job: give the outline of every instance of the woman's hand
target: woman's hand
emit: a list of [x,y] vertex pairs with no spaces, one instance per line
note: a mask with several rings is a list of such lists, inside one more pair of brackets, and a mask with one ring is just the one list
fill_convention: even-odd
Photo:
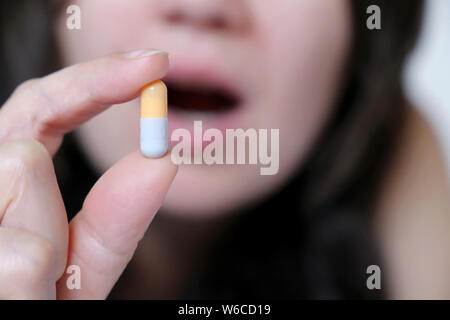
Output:
[[[138,152],[132,153],[117,163],[100,178],[86,198],[82,209],[69,224],[56,179],[51,158],[60,146],[64,134],[74,129],[85,121],[103,111],[113,104],[123,103],[136,97],[141,87],[150,82],[163,77],[169,68],[167,54],[145,51],[126,55],[119,54],[72,66],[40,79],[27,81],[18,88],[0,110],[0,299],[102,299],[106,297],[133,255],[137,245],[158,209],[176,173],[176,167],[167,155],[160,159],[146,159]],[[78,265],[81,271],[81,289],[67,289],[65,271],[69,265]]]

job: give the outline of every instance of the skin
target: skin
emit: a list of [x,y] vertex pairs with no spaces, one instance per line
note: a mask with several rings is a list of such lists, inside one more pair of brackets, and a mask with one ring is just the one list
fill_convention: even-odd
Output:
[[[260,176],[258,166],[230,165],[226,166],[182,165],[165,199],[162,214],[152,226],[135,258],[136,281],[129,281],[131,290],[121,290],[135,296],[136,288],[147,282],[143,297],[178,297],[178,290],[203,259],[208,248],[220,234],[230,214],[260,201],[283,186],[302,162],[328,118],[345,74],[343,68],[350,46],[352,29],[349,4],[345,2],[304,0],[284,0],[270,6],[258,0],[240,1],[209,0],[175,1],[158,1],[134,0],[132,5],[119,1],[96,0],[92,1],[80,0],[75,2],[83,11],[83,29],[73,32],[64,27],[67,16],[64,12],[56,23],[55,29],[64,64],[70,65],[115,51],[153,47],[169,52],[171,70],[206,68],[207,72],[221,74],[239,87],[242,102],[237,118],[227,128],[276,128],[280,130],[279,173],[272,176]],[[138,148],[139,139],[137,125],[139,114],[139,101],[135,100],[106,111],[82,125],[76,133],[85,153],[100,174],[106,170],[124,155]],[[205,120],[205,127],[216,127],[201,115],[197,115],[194,120]],[[190,128],[193,118],[179,126]],[[219,28],[215,23],[218,18],[223,22]],[[174,123],[174,117],[169,115],[169,123]],[[158,257],[156,262],[150,257]]]
[[[83,27],[75,33],[65,28],[66,13],[62,15],[55,28],[65,64],[69,65],[94,58],[110,52],[151,47],[169,51],[171,70],[206,68],[207,73],[220,73],[237,84],[243,101],[236,119],[227,128],[280,128],[280,162],[278,175],[260,176],[258,166],[230,165],[182,165],[164,203],[165,212],[181,216],[207,216],[224,214],[262,199],[282,186],[302,161],[327,119],[343,76],[343,63],[347,56],[351,38],[350,11],[347,2],[305,0],[284,0],[270,6],[258,0],[242,1],[215,0],[165,1],[133,0],[133,5],[117,0],[75,1],[84,11]],[[139,139],[136,121],[139,117],[139,101],[131,101],[125,105],[112,108],[79,128],[77,134],[87,155],[99,172],[103,172],[124,155],[138,148]],[[205,116],[199,115],[194,119],[206,121],[205,126],[209,125]],[[194,123],[191,119],[181,126],[191,128]],[[220,28],[213,22],[219,18],[224,22]],[[176,21],[174,15],[181,16]],[[196,81],[193,76],[188,81]],[[195,180],[195,188],[190,187]]]
[[380,246],[386,265],[389,282],[384,284],[388,288],[392,298],[411,299],[450,299],[450,280],[448,273],[450,266],[450,237],[448,231],[450,224],[450,203],[449,198],[450,190],[446,168],[439,145],[430,125],[421,114],[411,108],[407,121],[400,140],[400,145],[392,162],[386,173],[377,202],[374,223]]
[[[75,32],[66,29],[64,12],[54,24],[64,64],[73,66],[46,77],[28,82],[18,88],[0,112],[0,188],[7,191],[0,196],[0,285],[11,290],[0,292],[0,298],[105,298],[132,257],[140,239],[145,238],[137,256],[143,274],[141,280],[154,279],[148,285],[156,296],[170,296],[189,275],[189,270],[201,256],[206,244],[215,238],[231,210],[250,205],[280,188],[301,164],[327,119],[343,78],[343,67],[351,42],[351,29],[348,3],[340,1],[284,0],[271,7],[260,1],[226,1],[222,0],[158,1],[134,0],[132,5],[116,0],[83,0],[73,2],[82,8],[83,28]],[[274,176],[261,177],[253,166],[182,166],[174,180],[177,169],[167,156],[160,159],[145,159],[138,153],[138,134],[136,127],[139,111],[136,95],[146,83],[163,78],[169,70],[168,55],[160,54],[130,59],[121,54],[103,55],[154,46],[170,52],[171,66],[176,69],[185,62],[201,61],[228,74],[239,83],[245,103],[235,126],[247,128],[280,128],[280,172]],[[383,250],[389,261],[389,272],[398,277],[392,283],[394,297],[411,295],[408,285],[416,276],[424,276],[423,270],[436,272],[435,277],[445,276],[432,259],[448,251],[449,239],[442,233],[435,234],[430,246],[436,249],[430,256],[430,264],[419,270],[405,271],[418,257],[404,254],[403,245],[412,239],[421,226],[410,219],[405,233],[402,224],[413,210],[415,216],[425,216],[429,207],[411,206],[418,198],[426,204],[437,195],[429,230],[449,223],[444,217],[448,209],[447,188],[437,146],[422,118],[418,115],[406,128],[400,149],[380,194],[375,223]],[[68,224],[51,161],[65,133],[78,128],[77,133],[87,156],[102,175],[87,197],[81,212]],[[84,273],[82,290],[67,290],[64,269],[71,264],[79,265]],[[417,172],[426,159],[436,164],[428,167],[430,181],[426,188],[414,189],[422,182]],[[144,237],[146,230],[164,200],[165,217]],[[431,293],[430,288],[419,282],[413,292]],[[442,298],[447,292],[443,290],[434,294]],[[183,234],[179,241],[172,234]]]

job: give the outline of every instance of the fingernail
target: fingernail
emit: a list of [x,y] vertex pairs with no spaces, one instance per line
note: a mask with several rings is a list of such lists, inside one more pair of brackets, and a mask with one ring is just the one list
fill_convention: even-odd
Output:
[[168,55],[168,53],[166,51],[154,49],[145,49],[143,50],[137,50],[125,53],[123,56],[127,59],[138,59],[146,57],[157,54],[163,54]]

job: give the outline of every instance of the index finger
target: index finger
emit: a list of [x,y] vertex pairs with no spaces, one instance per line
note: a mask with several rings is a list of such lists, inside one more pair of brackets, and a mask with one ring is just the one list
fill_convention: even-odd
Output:
[[19,86],[0,111],[0,143],[8,140],[24,138],[31,138],[37,140],[47,147],[50,153],[54,154],[60,145],[63,135],[104,110],[113,104],[123,103],[136,97],[143,86],[148,83],[164,77],[168,69],[168,54],[159,50],[140,50],[129,53],[114,54],[88,62],[71,66],[39,79],[30,80]]

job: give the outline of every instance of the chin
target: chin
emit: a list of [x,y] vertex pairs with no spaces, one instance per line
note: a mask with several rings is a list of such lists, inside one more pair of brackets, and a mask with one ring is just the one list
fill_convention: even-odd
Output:
[[181,165],[176,177],[164,201],[162,213],[177,216],[206,217],[214,217],[237,214],[244,212],[265,198],[269,197],[276,189],[280,187],[280,180],[274,176],[270,177],[259,176],[255,174],[259,168],[248,166],[229,166]]
[[165,199],[162,212],[166,214],[175,215],[206,217],[212,217],[231,213],[239,206],[238,201],[236,201],[233,189],[236,189],[236,183],[232,178],[224,179],[223,174],[224,170],[216,167],[206,167],[202,165],[198,166],[182,165],[179,170],[175,179]]

